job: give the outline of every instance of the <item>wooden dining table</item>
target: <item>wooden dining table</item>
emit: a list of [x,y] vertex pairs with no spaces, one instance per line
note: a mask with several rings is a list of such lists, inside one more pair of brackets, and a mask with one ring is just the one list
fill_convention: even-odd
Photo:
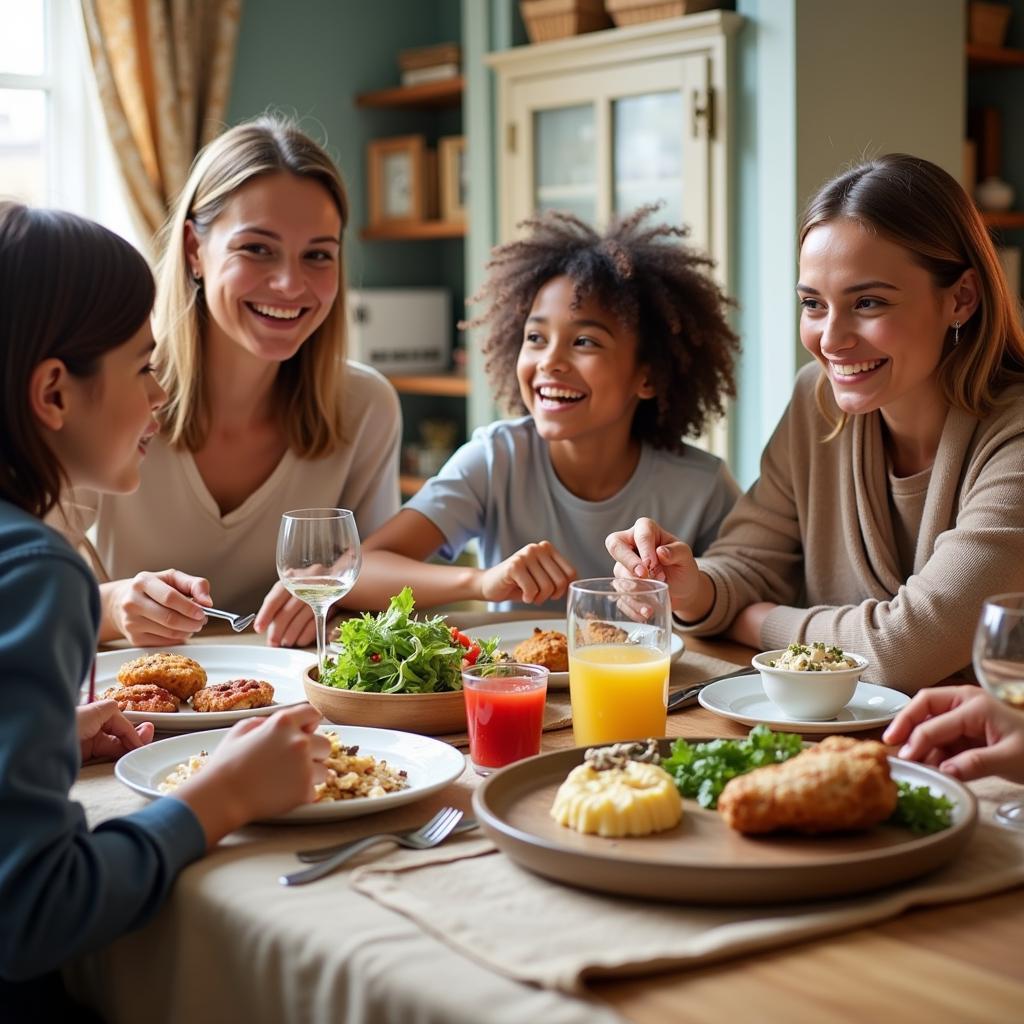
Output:
[[[1024,1020],[1024,887],[990,897],[917,910],[879,924],[706,966],[627,979],[593,980],[587,984],[589,999],[540,992],[505,978],[501,1007],[482,1008],[475,1020],[599,1021],[622,1019],[640,1024],[719,1024],[723,1021],[784,1021],[788,1024],[925,1020],[933,1024],[972,1022],[1010,1022]],[[160,1020],[161,1015],[136,1017],[110,997],[109,989],[119,983],[117,956],[93,958],[72,976],[72,987],[110,1014],[111,1021]],[[444,972],[456,972],[458,956],[429,935],[417,936],[417,947],[436,956],[436,979],[417,994],[423,1002],[420,1020],[455,1019],[443,1006],[442,989],[457,981]],[[696,706],[668,716],[668,736],[692,738],[745,736],[749,729]],[[751,650],[732,643],[686,637],[687,649],[739,665],[749,661]],[[89,810],[91,796],[110,791],[112,767],[89,766],[73,795]],[[471,790],[464,777],[441,794],[444,801],[468,809]],[[457,620],[461,628],[537,615],[462,614]],[[552,751],[574,746],[571,728],[543,734],[542,750]],[[216,627],[197,637],[197,643],[260,643],[256,636],[231,637]],[[257,838],[246,843],[246,858],[270,855],[273,839]],[[413,969],[395,973],[394,985],[425,985]],[[403,1013],[380,1010],[380,1019],[402,1019]],[[202,885],[190,887],[188,899],[201,899]],[[183,877],[201,872],[201,862],[186,869]],[[160,913],[186,914],[188,909],[178,906]],[[482,969],[465,960],[464,971]],[[880,730],[859,735],[879,738]],[[339,1011],[338,1020],[355,1019]]]

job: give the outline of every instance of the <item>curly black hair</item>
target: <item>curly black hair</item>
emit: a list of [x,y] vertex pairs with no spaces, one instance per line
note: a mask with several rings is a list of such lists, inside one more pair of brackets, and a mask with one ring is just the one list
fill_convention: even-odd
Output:
[[526,237],[496,247],[487,266],[489,277],[470,303],[489,301],[489,310],[459,327],[491,326],[482,346],[486,371],[496,401],[514,415],[527,412],[520,396],[515,370],[525,323],[539,289],[551,279],[567,275],[574,283],[575,304],[592,295],[638,337],[638,363],[649,367],[649,380],[656,390],[654,398],[639,403],[632,426],[633,436],[658,448],[682,452],[685,437],[699,435],[709,420],[724,414],[724,398],[735,396],[735,365],[740,342],[726,320],[726,309],[733,304],[708,274],[713,261],[681,242],[689,230],[665,224],[644,224],[659,205],[648,205],[612,222],[603,235],[572,214],[552,211],[520,223],[530,231]]

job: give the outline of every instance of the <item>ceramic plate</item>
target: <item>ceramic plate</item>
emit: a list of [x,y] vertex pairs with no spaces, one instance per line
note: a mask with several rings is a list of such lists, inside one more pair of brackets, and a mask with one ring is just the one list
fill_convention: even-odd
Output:
[[[364,798],[304,805],[280,817],[266,820],[274,823],[299,824],[342,820],[380,812],[418,800],[439,790],[459,777],[465,768],[465,755],[448,744],[428,737],[390,730],[347,726],[343,727],[326,725],[319,728],[322,733],[338,732],[346,745],[359,745],[360,752],[371,754],[408,773],[409,788],[377,798]],[[161,796],[158,787],[179,764],[202,751],[213,752],[229,730],[223,729],[199,735],[192,734],[167,738],[137,749],[119,759],[115,765],[115,774],[120,781],[143,796],[154,798]]]
[[[557,788],[571,769],[583,761],[583,747],[542,755],[512,765],[488,777],[473,795],[474,814],[489,837],[519,865],[566,884],[611,893],[661,901],[718,904],[780,903],[845,896],[902,882],[938,868],[958,854],[972,835],[978,813],[975,798],[961,783],[930,768],[890,758],[892,777],[927,786],[935,793],[947,796],[954,803],[953,826],[932,836],[916,837],[905,828],[883,824],[854,834],[813,836],[786,835],[746,837],[728,827],[715,810],[705,810],[687,799],[681,822],[673,829],[646,837],[613,839],[581,834],[558,824],[549,814]],[[664,754],[672,740],[662,740]]]
[[859,681],[851,702],[830,721],[804,721],[788,718],[764,695],[759,674],[724,680],[710,684],[700,691],[698,699],[702,706],[715,713],[744,724],[754,725],[762,722],[777,730],[812,735],[852,732],[883,727],[911,700],[906,694],[887,687]]
[[207,671],[208,685],[240,678],[254,678],[270,682],[274,688],[274,704],[265,708],[218,712],[196,712],[185,702],[177,713],[126,712],[127,719],[134,723],[149,721],[161,732],[185,732],[226,727],[241,719],[271,714],[282,707],[306,701],[302,675],[317,656],[306,651],[263,646],[191,644],[164,648],[136,648],[99,653],[96,660],[96,696],[100,698],[107,687],[118,686],[117,673],[124,663],[138,657],[160,651],[183,655],[196,661]]
[[[563,633],[567,633],[567,622],[563,619],[543,619],[541,620],[525,620],[475,626],[466,631],[475,638],[499,638],[499,649],[511,653],[518,644],[532,635],[535,628],[543,630],[555,630]],[[549,689],[569,689],[569,672],[550,672],[548,681]],[[671,638],[670,661],[675,662],[684,653],[684,640],[674,633]]]

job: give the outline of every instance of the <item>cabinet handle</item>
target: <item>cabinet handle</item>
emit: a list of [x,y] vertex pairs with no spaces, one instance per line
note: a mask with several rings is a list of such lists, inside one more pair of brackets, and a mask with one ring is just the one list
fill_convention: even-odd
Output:
[[702,94],[701,90],[693,89],[691,97],[691,133],[693,138],[699,138],[701,134],[701,120],[705,125],[706,138],[710,139],[714,137],[714,90],[709,88]]

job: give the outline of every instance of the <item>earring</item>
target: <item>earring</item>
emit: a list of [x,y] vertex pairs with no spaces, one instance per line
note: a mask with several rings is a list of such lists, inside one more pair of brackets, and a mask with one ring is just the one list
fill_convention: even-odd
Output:
[[961,325],[959,320],[954,322],[954,336],[953,347],[959,345],[960,339],[960,327]]
[[192,277],[194,281],[198,284],[200,284],[202,280],[202,276],[200,272],[197,268],[192,268]]

